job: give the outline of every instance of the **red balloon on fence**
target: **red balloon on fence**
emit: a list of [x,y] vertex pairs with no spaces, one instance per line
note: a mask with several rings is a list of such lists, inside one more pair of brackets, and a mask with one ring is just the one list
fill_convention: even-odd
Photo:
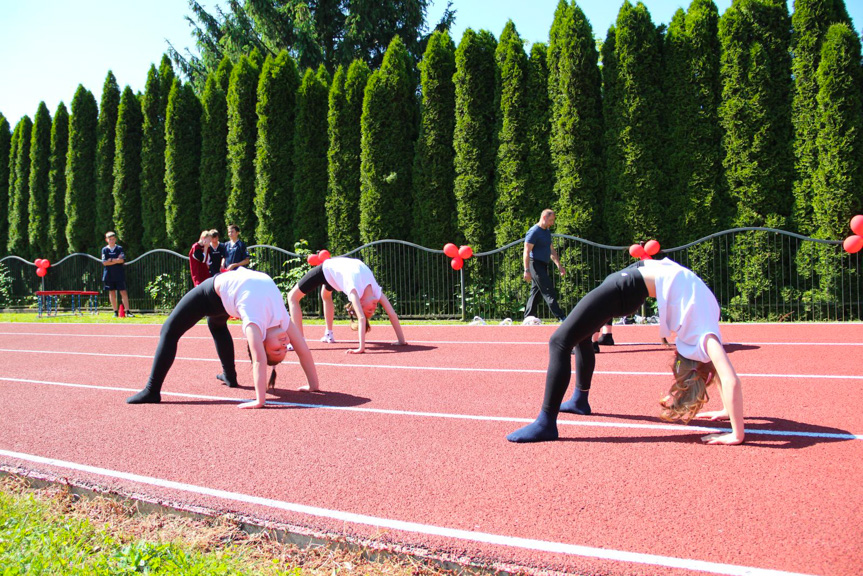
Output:
[[473,256],[473,251],[471,247],[467,245],[459,247],[458,254],[462,259],[467,260]]
[[321,264],[320,257],[316,254],[309,254],[307,257],[307,263],[312,266],[317,266]]
[[851,220],[850,226],[855,235],[859,236],[863,236],[863,215],[855,215]]
[[42,268],[43,266],[42,261],[43,263],[43,259],[39,258],[40,259],[37,259],[33,262],[36,267],[38,268]]
[[457,271],[462,269],[464,263],[463,259],[459,256],[455,256],[451,261],[451,267],[455,270]]
[[637,258],[641,258],[647,255],[646,251],[645,251],[644,247],[639,244],[632,244],[629,249],[629,253],[632,257]]
[[647,255],[652,256],[656,254],[660,251],[660,245],[658,241],[654,240],[650,240],[644,244],[644,249]]
[[51,264],[51,263],[48,259],[44,259],[43,258],[41,267],[46,268],[44,269],[50,268]]
[[843,244],[845,251],[851,254],[857,253],[863,249],[863,236],[853,235],[846,238]]
[[36,269],[36,275],[39,277],[44,277],[47,273],[47,269],[42,267],[40,267]]
[[443,247],[443,251],[445,255],[451,258],[455,258],[459,256],[458,251],[458,247],[452,243],[448,243]]
[[328,250],[324,249],[325,250],[321,250],[318,254],[319,259],[321,263],[326,260],[330,258],[331,256],[330,252]]

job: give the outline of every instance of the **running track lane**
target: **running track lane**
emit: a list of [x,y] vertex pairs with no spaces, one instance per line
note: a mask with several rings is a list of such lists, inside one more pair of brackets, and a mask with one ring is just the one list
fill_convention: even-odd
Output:
[[[514,447],[501,438],[520,423],[458,420],[400,414],[285,408],[249,413],[232,409],[230,400],[170,397],[159,407],[129,407],[121,403],[126,391],[77,388],[0,380],[4,417],[0,422],[0,460],[81,478],[109,486],[336,532],[383,539],[470,557],[588,573],[655,574],[659,566],[675,563],[670,558],[809,573],[859,574],[860,539],[860,442],[798,437],[771,439],[749,436],[750,445],[728,449],[698,445],[695,431],[614,427],[618,424],[655,424],[655,397],[600,419],[612,427],[560,427],[568,442]],[[423,405],[442,413],[462,414],[464,404],[487,410],[478,414],[530,418],[536,412],[543,382],[524,373],[445,373],[380,370],[337,367],[345,354],[316,350],[316,357],[331,356],[326,372],[341,384],[337,393],[314,398],[321,403],[354,404],[354,408],[393,408],[392,395],[402,404],[413,393]],[[51,382],[138,388],[150,364],[145,359],[111,362],[101,357],[70,356],[44,363],[45,356],[29,366],[36,371],[55,371]],[[262,498],[391,520],[500,536],[569,545],[565,552],[532,550],[535,543],[513,540],[479,543],[460,538],[466,534],[422,534],[422,527],[390,524],[376,527],[339,518],[324,518],[252,499]],[[771,408],[748,426],[816,427],[822,422],[789,417],[800,400],[792,394],[760,398],[762,389],[790,387],[789,381],[764,386],[771,378],[745,379],[747,404]],[[234,392],[213,385],[209,375],[217,364],[178,360],[165,391],[227,397]],[[229,498],[109,476],[110,470],[225,491],[238,496]],[[602,398],[621,398],[642,388],[645,377],[608,377],[601,384]],[[646,363],[662,351],[618,352],[616,347],[600,358],[599,370],[618,356]],[[859,404],[861,384],[859,380],[824,380],[829,388],[844,387],[846,403]],[[11,453],[51,458],[105,469],[73,471],[44,462],[14,458]],[[0,352],[1,373],[22,378],[29,364]],[[407,327],[409,341],[441,339],[442,328]],[[447,354],[442,363],[460,364],[451,346],[421,352],[422,364],[433,354]],[[512,348],[484,346],[488,365],[499,364]],[[700,502],[694,519],[675,511],[678,502]],[[860,419],[852,415],[838,430],[860,434]],[[200,357],[212,358],[212,343],[200,340]],[[526,400],[505,397],[506,388],[532,397]],[[629,326],[616,329],[616,340],[626,341]],[[605,548],[617,561],[594,559]],[[103,351],[106,343],[93,339],[92,353]],[[455,327],[462,339],[478,333]],[[299,375],[297,367],[287,366],[281,373]],[[19,348],[40,343],[30,336]],[[728,569],[711,565],[710,571],[728,573]],[[491,399],[485,389],[498,391]]]

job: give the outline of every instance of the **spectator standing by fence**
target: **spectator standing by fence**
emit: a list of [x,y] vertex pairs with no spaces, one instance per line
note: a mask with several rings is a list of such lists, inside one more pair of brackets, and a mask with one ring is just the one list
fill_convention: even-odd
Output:
[[210,276],[212,277],[221,272],[223,263],[225,258],[225,244],[220,243],[220,235],[218,230],[213,229],[209,231],[210,237],[210,261],[209,268]]
[[209,231],[202,231],[199,240],[192,245],[189,252],[189,263],[191,275],[194,286],[198,286],[205,280],[211,277],[210,266],[211,237]]
[[119,316],[118,309],[117,293],[119,290],[126,316],[131,317],[129,301],[125,278],[125,256],[123,248],[118,243],[114,231],[108,231],[104,237],[108,245],[102,248],[101,257],[103,268],[103,279],[104,289],[108,292],[109,298],[115,317]]
[[225,262],[224,269],[230,271],[242,266],[248,266],[250,260],[245,243],[239,239],[239,227],[233,224],[228,227],[229,242],[225,243]]
[[556,215],[552,209],[545,209],[542,213],[539,222],[530,228],[525,239],[523,259],[524,265],[524,280],[531,283],[531,291],[525,307],[524,318],[535,316],[538,303],[537,296],[541,295],[554,315],[558,320],[563,321],[566,317],[558,304],[555,290],[548,273],[548,267],[549,259],[556,264],[561,276],[565,276],[565,269],[561,264],[557,253],[552,244],[552,238],[550,229],[554,224]]

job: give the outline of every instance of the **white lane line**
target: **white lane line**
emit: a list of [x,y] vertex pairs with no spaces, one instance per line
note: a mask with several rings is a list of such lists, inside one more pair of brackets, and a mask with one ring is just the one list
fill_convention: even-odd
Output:
[[[83,338],[113,338],[159,339],[159,334],[124,335],[102,334],[88,334],[45,332],[0,332],[0,336],[45,336]],[[549,341],[490,341],[468,340],[421,340],[407,339],[412,344],[467,345],[514,345],[547,346]],[[830,347],[863,346],[863,342],[726,342],[726,346],[825,346]],[[662,344],[658,341],[634,342],[618,342],[612,347],[662,346]],[[193,336],[185,335],[181,339],[204,340],[212,340],[212,336]],[[369,340],[365,342],[376,344],[391,344],[393,340]],[[354,344],[352,340],[337,341],[337,344],[348,343]],[[239,341],[245,341],[244,337],[236,336],[232,339]]]
[[[546,369],[518,369],[462,367],[408,366],[404,365],[366,364],[323,362],[316,361],[315,365],[350,368],[381,369],[398,370],[497,373],[546,374]],[[152,355],[117,354],[89,352],[14,349],[0,348],[0,353],[18,353],[108,357],[114,358],[121,357],[125,358],[152,359]],[[751,373],[737,373],[743,377],[802,379],[824,379],[863,380],[863,375],[829,375],[807,374]],[[606,375],[669,376],[669,371],[605,371],[597,370],[593,374]],[[203,358],[181,357],[177,356],[175,360],[185,361],[218,362],[217,358]],[[299,365],[299,361],[283,361],[284,365]],[[248,363],[248,360],[236,359],[237,363]]]
[[472,531],[372,516],[306,505],[184,483],[34,455],[0,449],[0,456],[112,478],[230,501],[239,502],[344,522],[419,534],[443,537],[523,549],[624,562],[700,571],[733,576],[802,576],[796,573],[683,558],[632,552]]
[[[351,406],[337,406],[276,401],[268,400],[267,405],[389,415],[449,419],[497,422],[530,423],[534,420],[529,418],[411,411]],[[719,433],[732,432],[731,428],[726,428],[673,424],[641,424],[572,420],[558,420],[558,425],[601,428],[657,430],[679,432],[692,432]],[[759,435],[792,436],[847,440],[863,440],[863,435],[856,435],[848,433],[838,433],[768,430],[747,428],[745,433]],[[140,389],[14,378],[0,377],[0,381],[78,388],[136,393]],[[212,401],[220,401],[240,403],[250,400],[237,398],[161,391],[161,395]]]

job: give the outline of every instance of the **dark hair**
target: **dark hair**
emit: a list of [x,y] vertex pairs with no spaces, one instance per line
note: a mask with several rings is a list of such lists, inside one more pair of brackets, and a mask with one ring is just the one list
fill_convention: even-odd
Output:
[[240,228],[236,225],[234,224],[232,224],[228,226],[228,230],[230,231],[234,231],[238,233],[240,232]]
[[[274,367],[268,380],[267,387],[268,390],[275,389],[276,375],[277,377],[275,365],[276,367],[281,361],[271,361],[268,356],[267,361],[267,365]],[[250,350],[250,346],[247,341],[247,351],[250,361],[253,361]]]
[[[355,311],[352,304],[349,303],[345,305],[345,309],[348,314],[350,318],[350,328],[354,331],[358,331],[359,327],[359,322]],[[366,334],[371,330],[371,322],[367,317],[366,322]]]

